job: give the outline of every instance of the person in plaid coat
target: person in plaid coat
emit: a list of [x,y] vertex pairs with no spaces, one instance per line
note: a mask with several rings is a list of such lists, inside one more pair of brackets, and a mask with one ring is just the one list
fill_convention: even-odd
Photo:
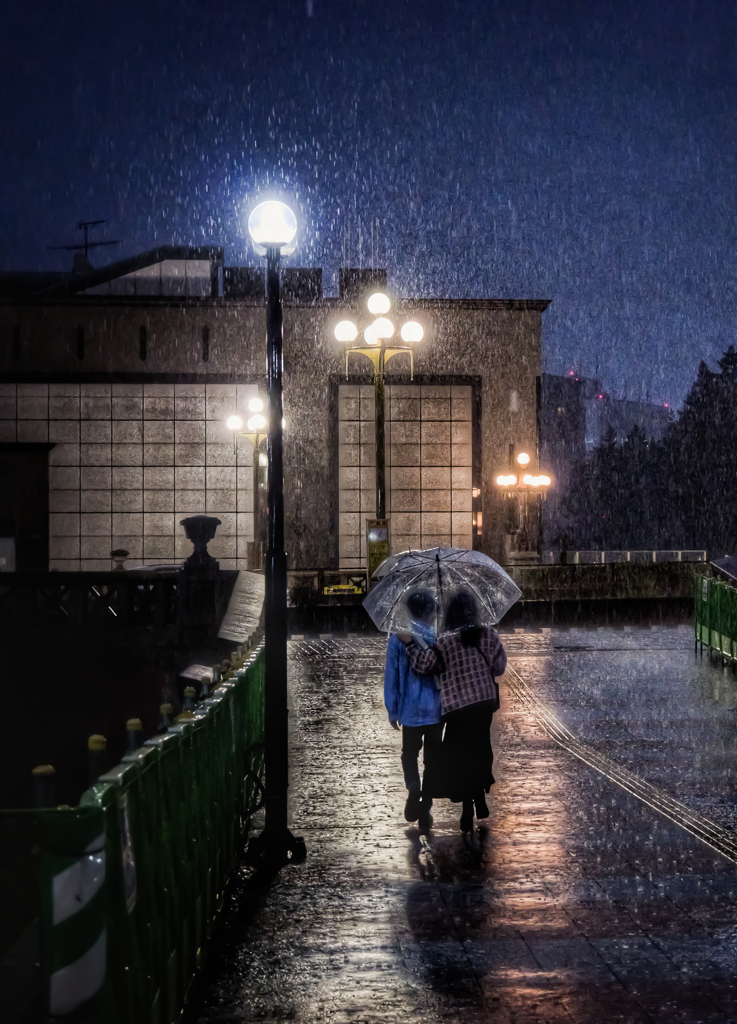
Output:
[[477,818],[486,818],[489,813],[485,797],[494,781],[492,770],[493,754],[490,731],[493,713],[500,707],[496,677],[504,673],[507,658],[497,632],[493,628],[478,626],[477,606],[472,594],[461,592],[450,601],[446,618],[446,632],[426,651],[408,637],[404,638],[411,667],[420,675],[433,675],[439,688],[445,729],[442,747],[446,778],[443,791],[434,793],[462,803],[461,831],[473,830],[474,804]]

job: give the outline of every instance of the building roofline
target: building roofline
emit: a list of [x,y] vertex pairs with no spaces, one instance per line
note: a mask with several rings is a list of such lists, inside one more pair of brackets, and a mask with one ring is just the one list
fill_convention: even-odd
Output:
[[74,294],[167,260],[206,260],[216,265],[224,263],[224,248],[217,246],[205,246],[195,247],[187,246],[165,245],[115,262],[87,273],[65,275],[62,281],[34,294],[40,298],[52,297],[61,294]]
[[[504,299],[494,298],[490,299],[472,298],[425,298],[397,296],[396,301],[403,309],[502,309],[519,311],[532,310],[542,312],[550,305],[551,299]],[[323,298],[319,304],[335,308],[340,308],[357,304],[340,298],[331,297]]]
[[[153,307],[212,306],[220,308],[237,307],[263,307],[266,298],[226,298],[214,296],[167,296],[145,295],[138,296],[105,294],[80,294],[60,285],[35,293],[16,296],[0,296],[0,305],[35,306],[50,304],[76,306],[129,306],[135,308],[149,306]],[[545,312],[552,299],[473,299],[397,298],[396,302],[403,311],[414,310],[500,310]],[[284,301],[285,308],[323,309],[328,310],[353,309],[358,304],[335,297],[328,297],[309,302]],[[80,288],[85,289],[104,282],[99,279],[92,284],[87,278]],[[167,259],[183,257],[166,256]]]

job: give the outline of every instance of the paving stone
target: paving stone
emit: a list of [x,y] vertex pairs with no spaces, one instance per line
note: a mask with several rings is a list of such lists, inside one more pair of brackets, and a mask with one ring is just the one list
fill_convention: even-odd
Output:
[[[489,796],[490,816],[470,837],[458,832],[459,807],[437,800],[432,831],[424,837],[402,817],[405,794],[399,760],[401,738],[388,727],[381,694],[385,643],[380,637],[332,638],[290,642],[290,813],[292,830],[307,840],[307,862],[285,867],[266,885],[251,867],[241,867],[216,933],[206,968],[187,1010],[186,1022],[300,1021],[304,1024],[465,1022],[668,1024],[737,1020],[737,985],[735,981],[737,878],[735,864],[559,746],[502,679],[502,708],[492,728],[497,782]],[[523,633],[506,637],[514,666],[576,737],[695,809],[713,794],[728,799],[730,762],[737,740],[726,729],[735,694],[722,684],[721,670],[695,662],[688,630]]]

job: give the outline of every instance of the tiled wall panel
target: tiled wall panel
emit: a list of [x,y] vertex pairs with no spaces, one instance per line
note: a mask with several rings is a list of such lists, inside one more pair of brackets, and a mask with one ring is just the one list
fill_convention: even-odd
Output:
[[[448,545],[472,547],[472,390],[470,386],[440,385],[387,385],[385,419],[387,512],[391,520],[392,550]],[[340,385],[338,404],[339,416],[339,557],[342,568],[359,568],[366,564],[365,519],[375,514],[375,429],[373,385]]]
[[246,420],[249,401],[259,392],[256,385],[153,384],[0,384],[0,441],[21,442],[51,441],[54,445],[49,454],[50,516],[50,567],[62,570],[111,569],[110,550],[123,547],[131,552],[126,567],[180,562],[192,553],[192,544],[186,538],[179,520],[195,514],[216,515],[222,522],[209,549],[224,568],[246,568],[248,542],[253,540],[253,450],[247,438],[237,438],[237,452],[224,420],[236,411]]

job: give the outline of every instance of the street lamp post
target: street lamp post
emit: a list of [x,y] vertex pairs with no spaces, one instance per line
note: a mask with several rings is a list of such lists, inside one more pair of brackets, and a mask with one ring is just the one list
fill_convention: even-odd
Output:
[[[412,344],[422,340],[424,333],[422,325],[415,321],[407,321],[402,324],[400,331],[401,342],[388,345],[395,332],[395,323],[385,315],[391,310],[391,298],[382,292],[376,292],[367,299],[368,312],[375,318],[363,329],[364,343],[353,344],[358,337],[359,327],[351,320],[340,321],[335,328],[335,336],[338,341],[349,343],[345,350],[345,371],[348,378],[348,360],[350,352],[366,356],[374,367],[376,466],[376,517],[374,524],[377,534],[386,537],[385,546],[377,547],[377,558],[379,562],[390,553],[388,546],[388,521],[386,517],[385,423],[385,365],[392,357],[404,353],[410,353],[410,379],[413,379],[414,365]],[[373,570],[371,552],[367,550],[368,574],[370,580]]]
[[[515,497],[519,503],[520,521],[519,531],[526,545],[529,541],[529,535],[530,529],[528,504],[530,495],[536,497],[538,508],[538,530],[539,528],[539,507],[541,499],[547,495],[547,490],[552,482],[550,476],[544,473],[536,475],[527,471],[531,460],[527,452],[521,451],[515,456],[515,446],[510,444],[510,472],[497,476],[496,483],[500,490],[510,498]],[[515,460],[519,468],[514,467]]]
[[267,397],[267,452],[268,456],[267,501],[268,522],[265,567],[265,734],[266,764],[265,829],[249,846],[250,854],[281,863],[290,859],[302,859],[306,854],[304,840],[293,836],[288,827],[287,805],[288,775],[287,640],[287,567],[284,540],[282,356],[283,334],[279,268],[281,256],[293,253],[297,227],[295,215],[285,204],[271,201],[260,204],[250,214],[248,225],[255,251],[266,259]]

